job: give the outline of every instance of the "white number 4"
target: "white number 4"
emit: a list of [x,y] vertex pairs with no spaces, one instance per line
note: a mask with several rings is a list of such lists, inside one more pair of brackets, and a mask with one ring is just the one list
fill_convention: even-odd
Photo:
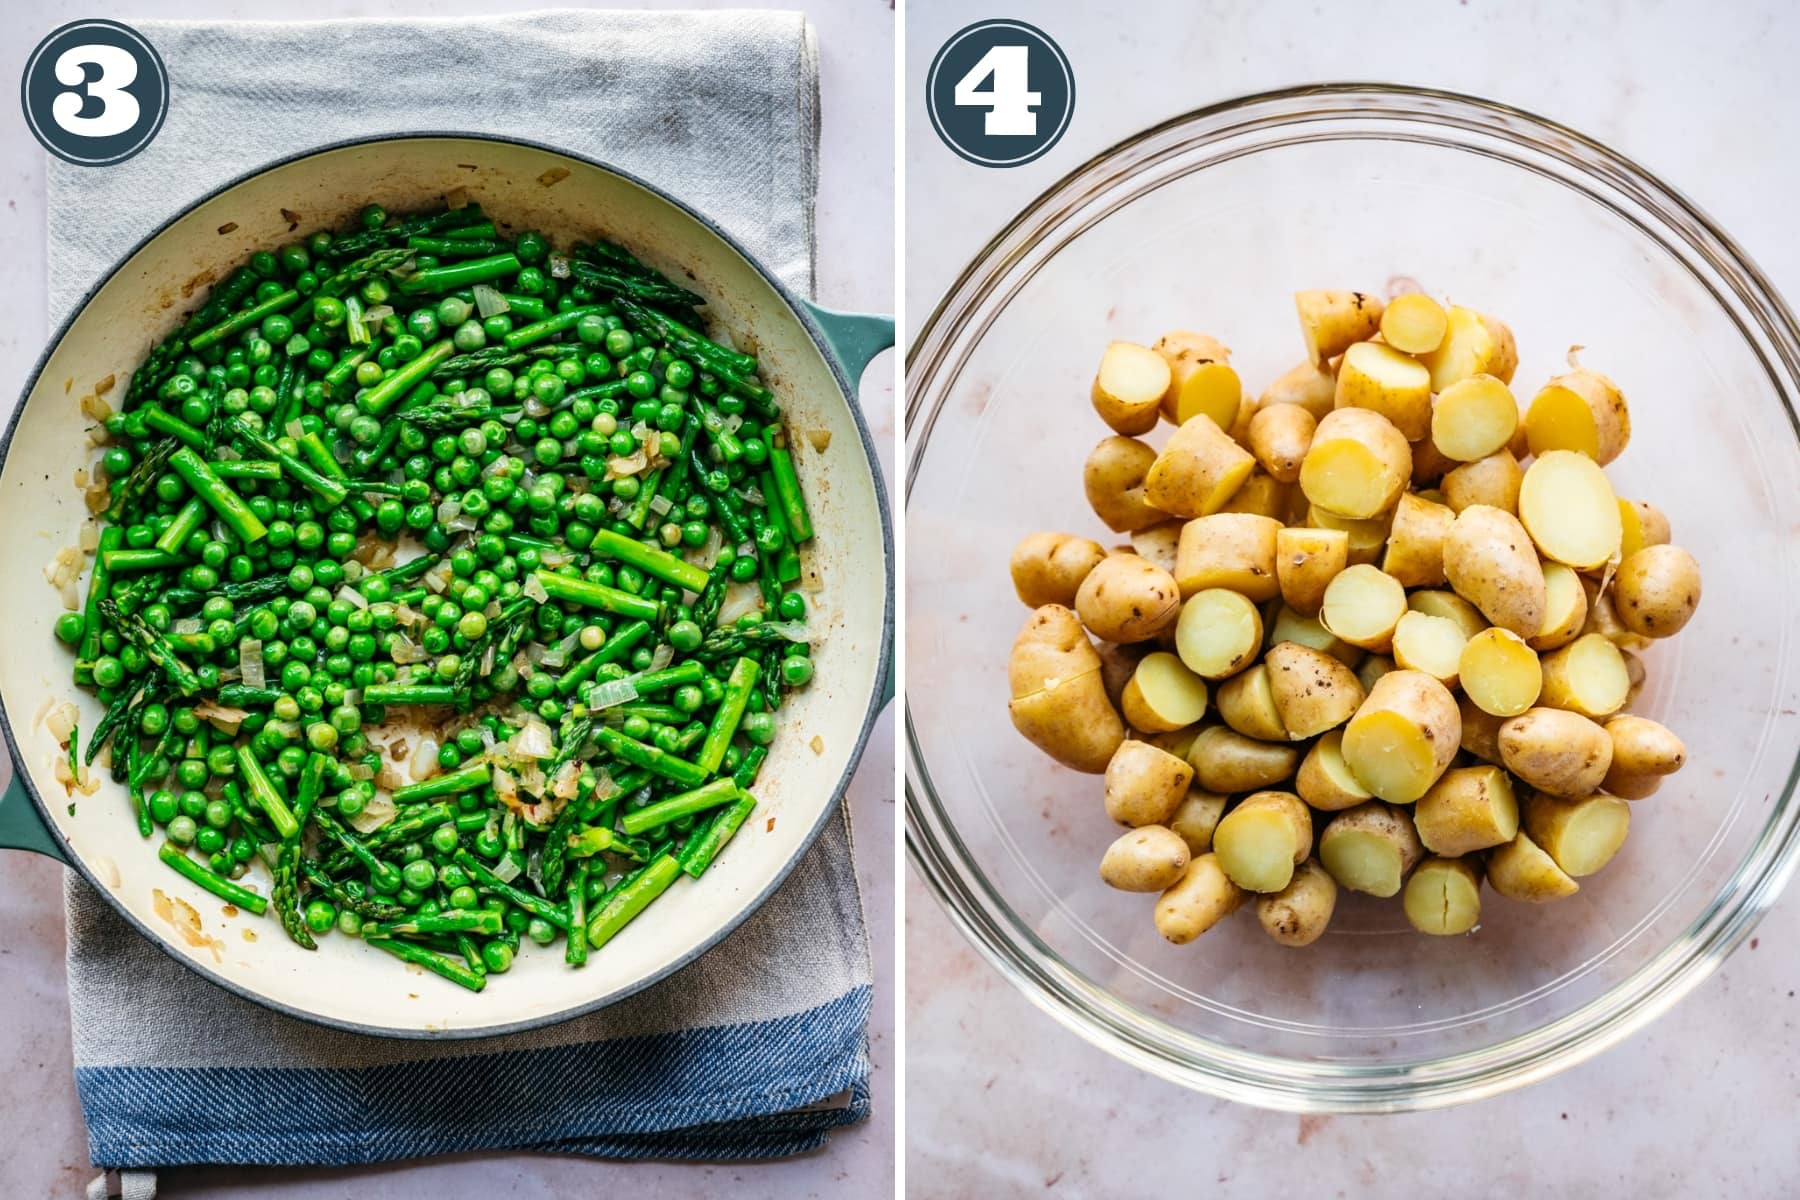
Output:
[[[1036,115],[1032,110],[1042,102],[1041,94],[1028,89],[1029,48],[1022,45],[1004,45],[991,48],[955,86],[953,98],[956,105],[988,108],[983,126],[988,136],[1035,136],[1037,129]],[[991,75],[992,88],[980,90]]]
[[[51,103],[52,115],[57,124],[70,134],[88,137],[105,137],[125,133],[136,124],[140,115],[140,107],[136,98],[124,89],[137,79],[138,63],[128,51],[112,45],[94,44],[70,48],[58,57],[54,70],[56,78],[71,89],[59,92]],[[80,116],[85,96],[100,100],[103,110],[94,116]],[[84,67],[87,63],[101,68],[99,78],[86,82]]]

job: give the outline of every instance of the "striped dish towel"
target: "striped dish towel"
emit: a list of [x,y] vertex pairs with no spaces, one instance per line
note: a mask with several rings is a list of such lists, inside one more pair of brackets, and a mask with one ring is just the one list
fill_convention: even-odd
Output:
[[[204,982],[143,940],[73,873],[67,883],[69,987],[77,1078],[95,1164],[115,1168],[193,1163],[354,1164],[485,1149],[527,1148],[617,1158],[759,1159],[805,1151],[869,1112],[867,1030],[872,976],[845,815],[839,814],[782,888],[722,944],[671,979],[591,1016],[529,1033],[452,1044],[392,1041],[325,1030],[265,1010]],[[542,136],[637,173],[682,195],[722,225],[798,291],[811,292],[817,133],[817,61],[811,32],[799,14],[558,12],[470,21],[365,21],[304,24],[145,22],[138,26],[166,61],[173,98],[165,127],[152,145],[128,163],[96,170],[49,162],[49,252],[52,325],[60,322],[87,286],[153,227],[207,189],[273,158],[362,133],[448,129]]]

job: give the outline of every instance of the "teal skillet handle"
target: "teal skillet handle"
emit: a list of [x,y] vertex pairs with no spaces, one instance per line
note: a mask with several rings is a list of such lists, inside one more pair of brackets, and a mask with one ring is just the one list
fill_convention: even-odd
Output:
[[[870,361],[880,353],[895,344],[895,327],[893,318],[879,315],[839,312],[805,301],[806,307],[823,332],[827,347],[845,370],[854,388]],[[882,700],[884,706],[893,700],[895,690],[894,665],[891,659],[884,677]]]
[[14,763],[12,776],[0,798],[0,848],[27,850],[53,858],[66,864],[68,860],[50,833],[27,791],[22,770]]

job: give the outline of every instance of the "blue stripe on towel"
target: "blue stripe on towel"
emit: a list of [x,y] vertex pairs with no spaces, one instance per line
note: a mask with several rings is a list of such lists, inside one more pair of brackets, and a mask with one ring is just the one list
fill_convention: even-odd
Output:
[[[95,1164],[120,1167],[196,1163],[348,1165],[485,1149],[532,1148],[613,1158],[678,1157],[729,1159],[788,1155],[818,1145],[832,1128],[862,1119],[869,1106],[865,1036],[872,988],[862,985],[815,1009],[765,1021],[524,1051],[430,1059],[381,1067],[335,1069],[82,1067],[76,1073]],[[795,1111],[849,1089],[848,1106]]]

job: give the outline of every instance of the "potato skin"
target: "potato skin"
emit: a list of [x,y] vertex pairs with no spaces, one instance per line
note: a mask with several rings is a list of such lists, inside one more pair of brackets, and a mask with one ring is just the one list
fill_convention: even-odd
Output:
[[1498,738],[1503,764],[1525,783],[1547,794],[1562,797],[1579,797],[1597,790],[1611,765],[1613,744],[1603,728],[1584,716],[1567,710],[1535,707],[1502,723]]
[[1199,786],[1208,791],[1235,794],[1255,791],[1274,786],[1292,775],[1299,760],[1299,751],[1294,747],[1252,739],[1224,726],[1215,726],[1202,731],[1190,748],[1188,759]]
[[1410,493],[1401,496],[1396,507],[1381,568],[1407,588],[1437,587],[1446,581],[1444,562],[1444,540],[1457,515],[1451,508]]
[[1272,518],[1245,513],[1220,513],[1189,520],[1181,530],[1174,576],[1183,598],[1210,587],[1228,587],[1259,603],[1280,593],[1275,561],[1280,522]]
[[1511,842],[1490,852],[1486,858],[1487,881],[1497,894],[1512,900],[1530,903],[1544,903],[1574,895],[1580,886],[1560,868],[1549,855],[1521,830]]
[[1601,784],[1602,790],[1611,795],[1630,800],[1644,799],[1658,791],[1663,779],[1679,770],[1686,758],[1685,746],[1674,732],[1654,721],[1630,714],[1623,714],[1608,720],[1604,727],[1613,747],[1612,762]]
[[1105,550],[1096,542],[1061,532],[1041,532],[1028,535],[1017,544],[1011,555],[1010,568],[1015,590],[1023,603],[1033,608],[1051,604],[1072,606],[1082,580],[1105,556]]
[[[1167,360],[1152,350],[1132,343],[1114,342],[1107,348],[1091,389],[1091,399],[1097,415],[1118,433],[1130,436],[1140,435],[1153,429],[1159,419],[1163,395],[1169,387],[1170,369]],[[1129,378],[1138,394],[1127,395],[1116,389],[1117,378]]]
[[1291,642],[1282,642],[1271,647],[1264,658],[1276,709],[1291,741],[1305,740],[1348,722],[1366,696],[1354,672],[1336,658],[1317,650]]
[[1145,481],[1146,502],[1165,513],[1192,518],[1216,513],[1239,489],[1255,467],[1255,459],[1207,416],[1198,415],[1180,425],[1146,472]]
[[1537,635],[1543,626],[1547,599],[1543,570],[1530,537],[1517,517],[1503,510],[1485,505],[1472,505],[1457,515],[1444,539],[1444,572],[1453,589],[1476,606],[1491,622],[1528,639]]
[[1107,556],[1087,574],[1077,592],[1075,609],[1088,630],[1104,640],[1121,643],[1143,642],[1157,636],[1171,627],[1180,613],[1180,593],[1171,574],[1136,554],[1113,554]]
[[1613,607],[1620,622],[1630,631],[1643,637],[1664,638],[1679,633],[1693,616],[1701,597],[1701,579],[1698,564],[1688,551],[1672,544],[1657,544],[1639,550],[1619,566],[1612,588]]
[[1146,742],[1125,739],[1120,745],[1105,768],[1105,808],[1111,819],[1133,828],[1165,824],[1174,815],[1194,778],[1194,771],[1189,763]]
[[1016,730],[1056,761],[1075,770],[1093,774],[1103,773],[1125,736],[1124,724],[1106,695],[1102,681],[1100,659],[1072,611],[1056,604],[1037,608],[1027,620],[1013,646],[1009,666],[1011,695],[1009,711]]
[[1516,515],[1524,474],[1516,457],[1506,448],[1482,459],[1456,466],[1442,477],[1441,487],[1446,505],[1458,513],[1473,505],[1488,505]]
[[1163,892],[1154,909],[1155,926],[1165,939],[1175,944],[1185,944],[1197,938],[1240,907],[1247,895],[1226,877],[1214,854],[1206,853],[1192,859],[1180,880]]
[[1124,533],[1136,531],[1169,519],[1170,514],[1156,509],[1147,499],[1145,483],[1158,454],[1151,447],[1133,438],[1113,435],[1099,442],[1086,460],[1083,478],[1085,494],[1096,515],[1114,532]]
[[1380,298],[1371,294],[1347,290],[1308,290],[1295,293],[1295,304],[1307,350],[1314,362],[1321,365],[1340,355],[1354,343],[1368,340],[1378,332],[1384,304]]
[[1212,835],[1223,815],[1229,798],[1225,794],[1209,792],[1197,787],[1191,787],[1169,821],[1168,827],[1183,838],[1194,856],[1210,851]]
[[1293,404],[1281,404],[1259,410],[1248,424],[1248,447],[1266,472],[1278,481],[1289,483],[1298,481],[1301,464],[1317,426],[1317,420],[1305,409]]
[[1348,534],[1339,529],[1282,528],[1276,535],[1276,572],[1279,588],[1287,606],[1303,616],[1316,617],[1329,584],[1348,564]]
[[1308,359],[1298,364],[1276,379],[1260,396],[1258,411],[1277,405],[1293,405],[1304,409],[1317,421],[1334,408],[1336,387],[1335,373],[1330,366],[1323,367]]
[[[1461,722],[1455,699],[1439,680],[1422,672],[1398,669],[1380,677],[1346,727],[1343,749],[1345,759],[1360,784],[1390,803],[1403,804],[1415,802],[1441,777],[1450,764],[1460,744]],[[1405,787],[1389,787],[1385,795],[1379,780],[1380,754],[1388,737],[1382,716],[1394,714],[1416,729],[1432,757],[1421,778],[1405,780]]]
[[1102,880],[1116,889],[1134,892],[1161,892],[1176,883],[1185,872],[1191,858],[1187,843],[1170,829],[1159,825],[1149,825],[1127,831],[1117,838],[1106,850],[1098,869]]
[[1326,930],[1334,911],[1337,895],[1337,883],[1316,859],[1309,859],[1298,867],[1288,886],[1280,892],[1258,897],[1256,907],[1259,924],[1270,937],[1281,945],[1298,948],[1313,944]]

